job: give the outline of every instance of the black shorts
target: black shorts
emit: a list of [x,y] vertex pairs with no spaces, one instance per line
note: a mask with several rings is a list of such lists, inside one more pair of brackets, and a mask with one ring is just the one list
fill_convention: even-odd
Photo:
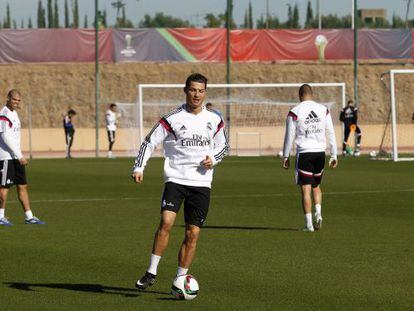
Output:
[[111,143],[115,142],[115,131],[109,131],[108,129],[107,133],[108,135],[108,139],[109,143]]
[[206,219],[208,212],[210,200],[210,193],[211,189],[207,187],[198,187],[182,185],[171,182],[164,183],[165,185],[161,205],[161,211],[167,210],[178,213],[182,203],[184,200],[184,215],[185,223],[201,227]]
[[27,183],[25,170],[24,166],[20,164],[19,160],[15,159],[11,160],[6,160],[0,161],[1,177],[0,181],[1,181],[0,188],[9,188],[14,185],[26,185]]
[[72,146],[73,142],[74,135],[75,131],[73,128],[65,128],[65,135],[66,145]]
[[299,185],[306,185],[310,184],[313,187],[317,187],[321,183],[325,162],[325,152],[311,152],[309,153],[301,153],[297,154],[296,159],[296,183]]

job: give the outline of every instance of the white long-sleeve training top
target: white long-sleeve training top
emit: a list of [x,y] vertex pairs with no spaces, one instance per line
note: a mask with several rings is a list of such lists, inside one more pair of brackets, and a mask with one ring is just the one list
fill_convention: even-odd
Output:
[[108,131],[116,131],[117,127],[117,117],[116,113],[109,109],[110,110],[107,110],[105,115],[106,127]]
[[283,157],[289,157],[293,142],[295,141],[297,153],[314,152],[325,152],[326,148],[326,138],[327,136],[330,149],[330,153],[332,157],[337,157],[337,148],[335,134],[331,116],[329,109],[322,105],[313,101],[304,101],[299,104],[289,111],[286,121],[286,128],[283,151]]
[[133,168],[133,172],[143,172],[146,164],[156,146],[163,141],[164,155],[165,159],[164,166],[164,178],[165,182],[172,182],[184,185],[210,188],[213,176],[213,169],[206,169],[201,163],[208,155],[213,161],[213,165],[219,163],[226,154],[228,149],[228,142],[223,121],[220,116],[204,107],[200,113],[196,114],[191,113],[186,110],[186,103],[181,106],[160,119],[147,136],[141,146]]
[[23,157],[21,149],[21,125],[20,120],[16,111],[15,110],[11,110],[6,106],[0,110],[0,160],[20,159]]

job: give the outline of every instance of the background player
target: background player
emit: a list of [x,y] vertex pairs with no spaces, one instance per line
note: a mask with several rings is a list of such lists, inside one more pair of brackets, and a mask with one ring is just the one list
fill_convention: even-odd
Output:
[[72,118],[76,115],[76,111],[72,109],[70,109],[64,117],[63,121],[63,125],[65,133],[66,149],[66,158],[70,159],[71,157],[71,149],[73,142],[75,130],[72,122]]
[[202,105],[206,96],[207,80],[202,74],[194,73],[187,78],[184,90],[186,97],[186,103],[165,116],[155,125],[142,144],[134,165],[132,177],[136,183],[141,183],[143,179],[143,171],[147,161],[158,144],[163,142],[165,158],[164,167],[165,184],[161,206],[161,221],[155,235],[150,262],[147,272],[136,284],[136,288],[143,289],[154,284],[160,259],[168,244],[170,231],[175,223],[176,216],[184,200],[185,236],[178,257],[178,266],[177,275],[186,274],[194,257],[200,230],[207,216],[210,198],[210,191],[213,174],[213,166],[220,162],[225,155],[228,148],[227,140],[224,129],[224,121],[215,113],[208,110]]
[[0,200],[0,225],[9,226],[13,225],[5,216],[5,211],[8,193],[10,187],[16,184],[18,198],[22,206],[25,213],[25,224],[44,224],[44,222],[35,217],[31,210],[27,186],[25,167],[28,162],[22,154],[21,147],[21,124],[16,109],[19,109],[22,101],[20,91],[13,89],[8,93],[6,106],[1,109],[0,114],[0,165],[1,169]]
[[357,124],[358,116],[358,112],[356,106],[355,108],[352,100],[349,100],[346,107],[344,107],[340,114],[340,119],[344,124],[344,134],[343,151],[343,155],[347,155],[347,149],[349,136],[351,132],[351,128],[354,127],[356,134],[356,146],[354,154],[356,156],[360,156],[360,147],[362,132]]
[[[299,98],[301,103],[293,108],[288,114],[286,122],[286,128],[283,151],[283,168],[289,169],[289,157],[293,142],[295,141],[297,153],[296,156],[296,182],[301,187],[302,202],[302,206],[305,216],[305,224],[304,231],[311,232],[320,229],[322,222],[322,214],[321,210],[322,198],[322,192],[320,188],[325,161],[326,133],[329,138],[330,152],[331,156],[329,164],[334,169],[337,165],[337,150],[335,134],[331,117],[329,110],[324,106],[312,100],[313,93],[312,89],[309,85],[305,84],[299,88]],[[315,206],[315,228],[312,221],[312,193]]]
[[105,116],[107,132],[108,136],[109,145],[108,154],[108,158],[113,158],[112,149],[115,142],[115,134],[117,127],[117,122],[118,124],[117,117],[117,105],[113,103],[106,112]]

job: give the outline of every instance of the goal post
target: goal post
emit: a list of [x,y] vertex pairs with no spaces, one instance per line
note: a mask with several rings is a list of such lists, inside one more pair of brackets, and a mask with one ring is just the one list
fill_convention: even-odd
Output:
[[[240,146],[241,139],[245,140],[243,149],[245,154],[258,155],[274,155],[282,149],[285,123],[286,117],[289,110],[299,103],[298,94],[298,88],[305,83],[262,83],[244,84],[208,84],[205,104],[211,101],[214,110],[220,111],[228,129],[228,133],[230,141],[230,153],[236,155]],[[145,136],[160,117],[185,102],[185,96],[183,92],[184,84],[137,84],[137,115],[139,135],[139,143],[143,141]],[[333,120],[337,130],[338,143],[342,142],[342,126],[338,120],[340,110],[345,106],[346,96],[346,83],[306,83],[313,87],[315,101],[325,105],[332,110]],[[256,139],[261,141],[251,141]]]
[[[410,87],[414,81],[414,70],[408,69],[393,69],[386,73],[389,75],[388,81],[384,81],[385,75],[380,78],[384,83],[389,82],[389,111],[382,136],[378,159],[391,159],[396,162],[399,161],[414,161],[414,135],[410,134],[414,131],[414,105],[412,102],[412,94],[414,88]],[[391,150],[390,155],[386,150]],[[390,157],[383,156],[388,154]]]

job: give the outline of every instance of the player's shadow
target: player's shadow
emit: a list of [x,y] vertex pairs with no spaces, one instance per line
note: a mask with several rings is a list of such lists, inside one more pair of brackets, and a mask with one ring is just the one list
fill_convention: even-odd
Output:
[[[221,230],[219,229],[226,230],[245,230],[249,231],[250,230],[255,231],[253,230],[262,231],[299,231],[299,229],[295,228],[275,227],[269,227],[249,226],[225,226],[211,225],[207,225],[202,227],[204,229],[214,229]],[[185,227],[185,225],[181,225],[178,227]]]
[[92,284],[50,283],[34,283],[12,282],[4,282],[8,287],[20,290],[27,291],[36,291],[37,288],[48,288],[55,289],[68,290],[82,292],[94,293],[114,295],[118,295],[126,297],[139,297],[142,293],[147,294],[154,294],[171,295],[167,292],[155,291],[139,291],[135,289],[101,285],[99,284]]

